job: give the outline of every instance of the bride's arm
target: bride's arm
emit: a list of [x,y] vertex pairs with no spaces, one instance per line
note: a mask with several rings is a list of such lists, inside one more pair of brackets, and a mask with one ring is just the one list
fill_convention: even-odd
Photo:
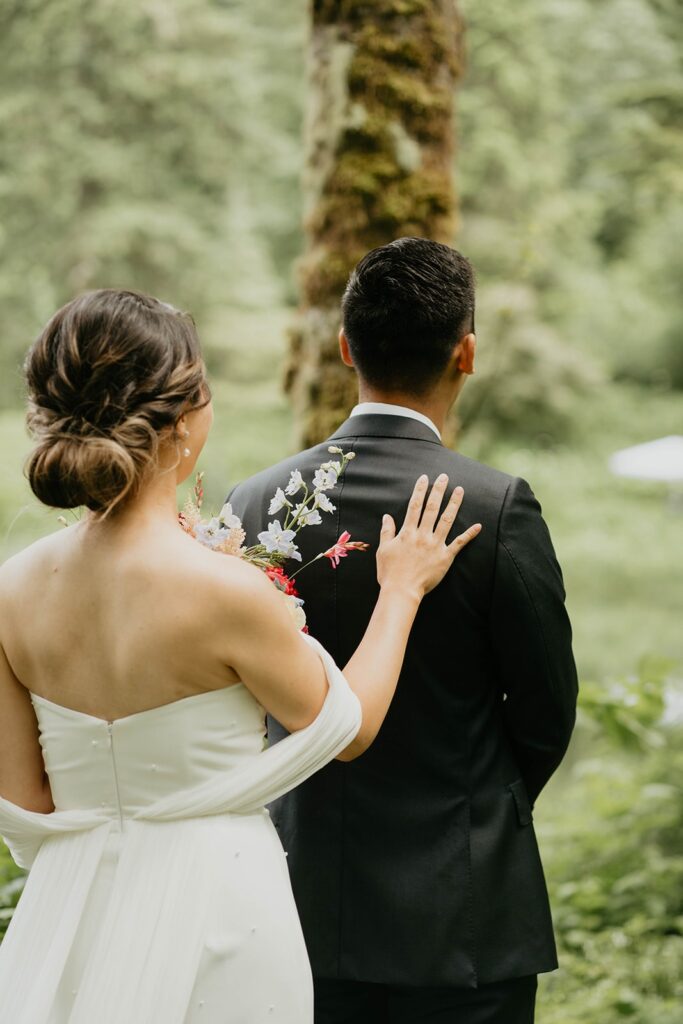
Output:
[[[395,691],[410,631],[422,597],[441,581],[459,551],[480,532],[478,524],[448,544],[446,540],[462,500],[463,490],[457,487],[441,517],[437,517],[448,481],[442,476],[434,486],[425,506],[428,480],[423,476],[416,484],[402,528],[397,535],[392,518],[385,516],[377,556],[380,596],[362,641],[343,672],[362,705],[363,720],[358,735],[339,757],[351,761],[369,747],[378,732]],[[306,727],[319,713],[329,688],[320,659],[295,628],[283,601],[264,575],[245,563],[237,562],[232,565],[230,586],[225,586],[222,612],[230,625],[221,631],[224,637],[223,658],[272,716],[291,732]]]
[[28,691],[17,680],[10,666],[3,648],[0,643],[0,796],[25,809],[42,813],[48,813],[55,810],[40,747],[37,721]]

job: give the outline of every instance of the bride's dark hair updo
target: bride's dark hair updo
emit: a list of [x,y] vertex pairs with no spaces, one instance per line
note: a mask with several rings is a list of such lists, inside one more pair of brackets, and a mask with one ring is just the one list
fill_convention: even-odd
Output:
[[152,297],[131,291],[103,289],[84,294],[65,305],[54,315],[30,349],[25,365],[28,399],[27,424],[36,444],[25,469],[33,492],[47,506],[66,509],[84,506],[103,516],[136,493],[149,471],[155,466],[163,433],[172,437],[174,425],[183,413],[207,403],[209,394],[198,337],[192,317]]

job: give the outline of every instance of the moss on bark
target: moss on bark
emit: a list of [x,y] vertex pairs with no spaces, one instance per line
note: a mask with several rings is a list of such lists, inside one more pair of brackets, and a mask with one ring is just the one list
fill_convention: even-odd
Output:
[[308,246],[299,268],[303,309],[292,333],[287,381],[295,406],[301,443],[315,443],[328,434],[346,415],[355,398],[355,375],[340,364],[337,347],[340,298],[352,267],[368,249],[404,235],[419,235],[449,242],[454,238],[456,203],[452,176],[454,87],[461,70],[461,26],[454,0],[313,0],[310,51],[310,102],[308,122],[305,226]]

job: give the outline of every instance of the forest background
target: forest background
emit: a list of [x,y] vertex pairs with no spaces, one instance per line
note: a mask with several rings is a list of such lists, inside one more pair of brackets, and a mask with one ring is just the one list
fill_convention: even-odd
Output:
[[[613,450],[682,431],[683,317],[679,295],[683,264],[683,20],[680,0],[461,0],[467,67],[457,89],[457,149],[453,170],[460,203],[455,244],[470,256],[478,273],[479,373],[463,394],[458,446],[464,453],[529,479],[543,506],[565,574],[582,689],[580,723],[567,761],[537,805],[536,818],[558,929],[561,969],[542,979],[538,1009],[541,1024],[678,1024],[683,940],[681,815],[683,668],[680,587],[681,496],[663,486],[613,477],[606,464]],[[57,526],[56,515],[33,502],[20,469],[29,445],[23,426],[21,360],[40,327],[58,306],[87,287],[126,286],[147,290],[194,313],[214,383],[217,423],[203,459],[209,503],[218,507],[230,484],[290,452],[295,442],[293,416],[282,386],[301,255],[305,110],[312,100],[305,73],[310,10],[302,0],[0,0],[0,560]],[[8,921],[23,880],[0,849],[0,934]]]

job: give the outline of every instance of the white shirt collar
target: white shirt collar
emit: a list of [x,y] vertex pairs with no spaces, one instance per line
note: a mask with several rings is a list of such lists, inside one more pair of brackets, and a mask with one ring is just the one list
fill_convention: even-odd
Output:
[[389,415],[406,417],[414,419],[424,424],[433,430],[439,440],[441,440],[441,433],[431,419],[425,415],[411,408],[389,403],[371,402],[363,402],[355,406],[349,416],[364,415]]

